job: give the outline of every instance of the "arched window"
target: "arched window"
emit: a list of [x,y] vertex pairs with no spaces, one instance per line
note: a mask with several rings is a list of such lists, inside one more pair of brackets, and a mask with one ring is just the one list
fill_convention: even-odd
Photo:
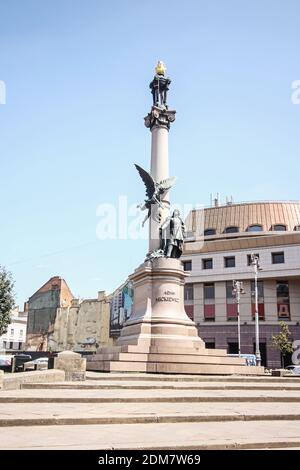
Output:
[[256,232],[263,231],[263,229],[262,225],[258,224],[254,224],[249,226],[248,225],[247,231],[250,232]]
[[230,227],[226,227],[224,231],[224,233],[234,233],[239,232],[239,228],[235,226],[228,226]]
[[204,236],[206,236],[215,235],[216,233],[216,229],[212,228],[208,228],[210,229],[205,229],[204,232]]
[[282,224],[276,224],[272,226],[272,230],[275,231],[286,231],[286,225]]

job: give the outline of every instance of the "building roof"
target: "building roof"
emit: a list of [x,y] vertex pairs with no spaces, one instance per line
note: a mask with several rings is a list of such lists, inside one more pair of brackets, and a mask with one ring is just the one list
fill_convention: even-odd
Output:
[[252,225],[262,225],[262,232],[274,231],[277,225],[286,225],[286,231],[294,231],[296,226],[300,226],[300,202],[285,201],[266,201],[264,202],[256,202],[233,204],[224,205],[191,211],[187,217],[186,224],[188,233],[196,233],[202,228],[201,232],[210,229],[215,229],[217,235],[226,233],[226,229],[230,227],[237,227],[239,232],[247,232]]
[[64,298],[69,301],[74,298],[72,293],[67,284],[65,280],[58,276],[53,276],[43,285],[29,298],[29,302],[38,294],[40,294],[54,290],[58,290],[60,291],[60,295],[64,301]]

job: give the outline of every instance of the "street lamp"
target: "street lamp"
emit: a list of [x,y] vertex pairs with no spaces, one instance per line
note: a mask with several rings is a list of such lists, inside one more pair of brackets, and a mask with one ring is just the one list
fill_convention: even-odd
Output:
[[241,354],[241,339],[240,320],[240,296],[245,293],[243,287],[243,282],[241,281],[237,281],[233,280],[233,286],[232,293],[235,298],[237,306],[237,310],[238,330],[238,351],[239,357]]
[[256,345],[255,350],[256,362],[257,366],[261,366],[261,357],[259,343],[259,325],[258,304],[258,285],[257,280],[258,274],[258,270],[261,269],[258,262],[259,258],[258,256],[253,253],[251,255],[251,264],[254,270],[255,282],[255,343]]

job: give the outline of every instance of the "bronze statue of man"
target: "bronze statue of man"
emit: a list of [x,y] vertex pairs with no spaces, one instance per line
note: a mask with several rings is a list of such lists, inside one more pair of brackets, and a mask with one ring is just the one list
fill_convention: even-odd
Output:
[[162,225],[161,230],[162,249],[164,250],[166,257],[173,258],[180,258],[183,250],[184,239],[186,235],[185,230],[185,225],[182,219],[181,219],[179,210],[175,209],[171,217],[168,217]]
[[153,106],[163,106],[167,107],[167,91],[169,90],[169,86],[171,82],[169,78],[165,76],[166,69],[162,61],[159,61],[155,69],[156,73],[152,81],[149,86],[153,97]]

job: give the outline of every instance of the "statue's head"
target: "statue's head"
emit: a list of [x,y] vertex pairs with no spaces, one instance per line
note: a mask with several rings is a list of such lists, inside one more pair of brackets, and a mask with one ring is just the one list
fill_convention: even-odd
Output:
[[164,76],[166,72],[166,68],[163,62],[162,61],[158,61],[157,66],[156,64],[155,70],[156,74]]
[[178,209],[175,209],[173,212],[173,217],[180,217],[180,213]]

